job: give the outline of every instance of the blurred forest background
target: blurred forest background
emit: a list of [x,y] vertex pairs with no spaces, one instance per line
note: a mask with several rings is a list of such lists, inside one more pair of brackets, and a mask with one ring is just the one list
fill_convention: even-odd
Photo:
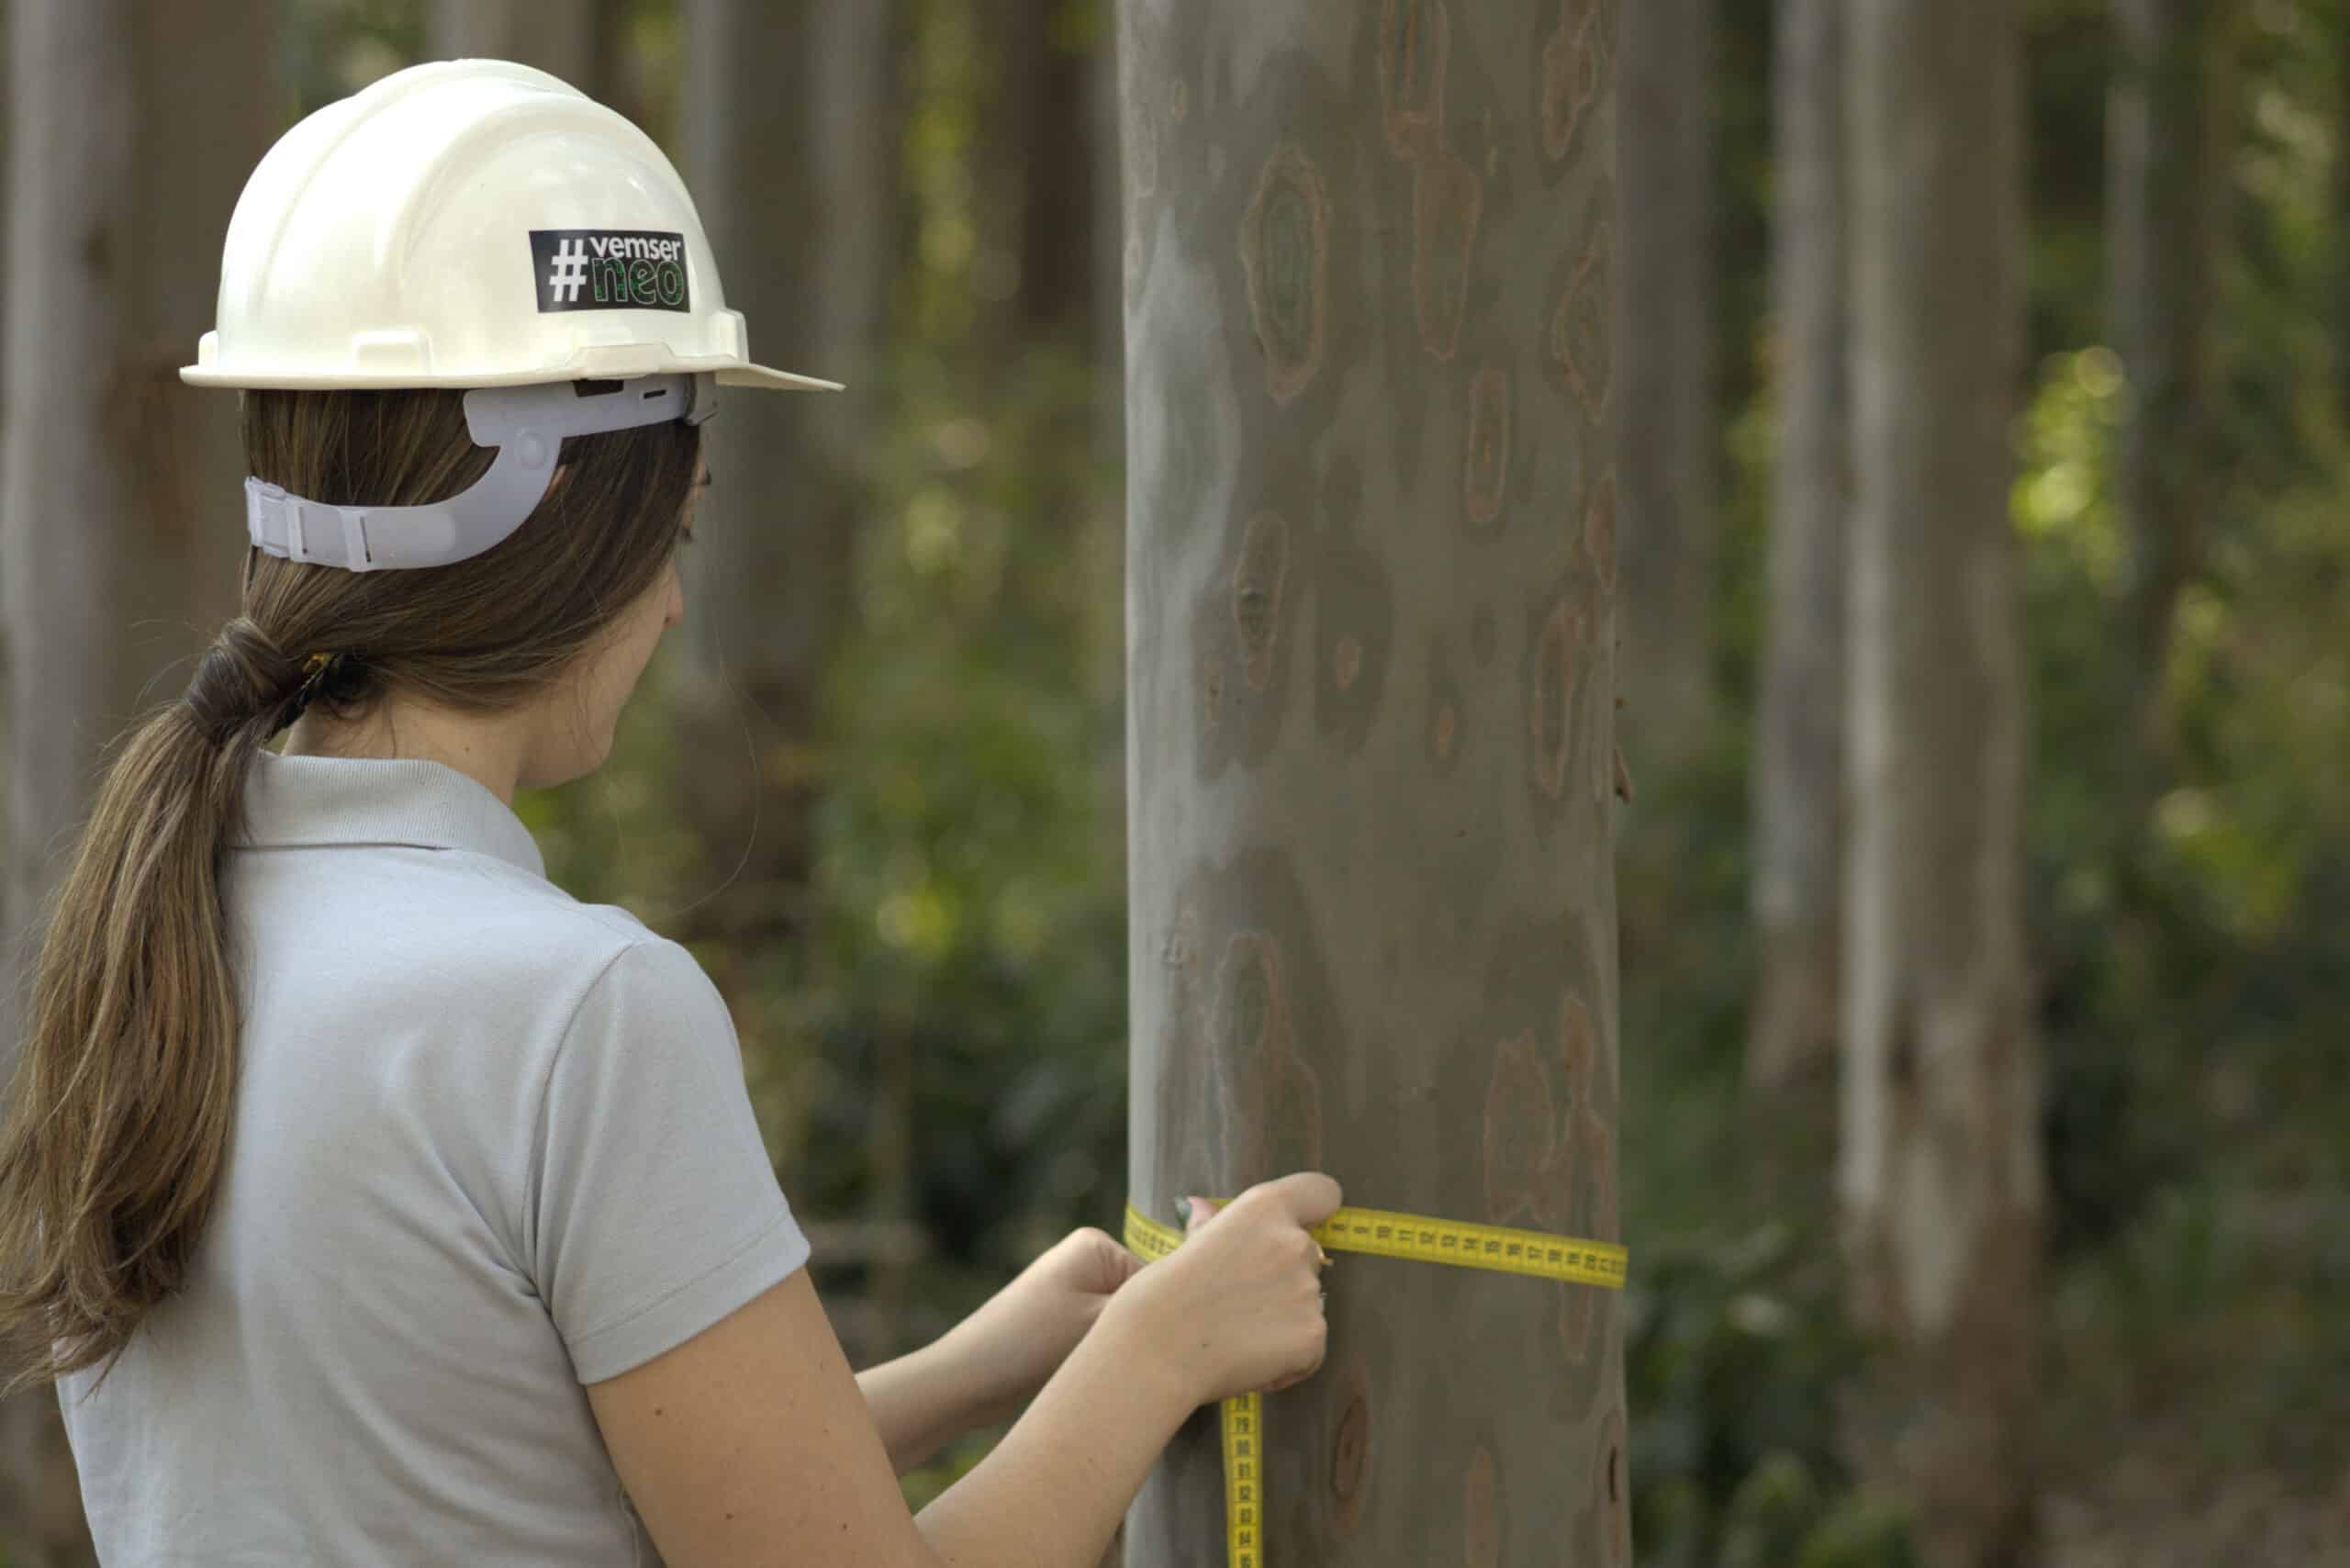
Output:
[[[1126,1168],[1120,193],[1113,0],[186,0],[124,47],[123,87],[183,106],[186,165],[139,177],[200,287],[121,330],[160,377],[193,355],[233,193],[266,143],[301,114],[418,59],[493,53],[543,65],[632,117],[669,150],[694,191],[761,360],[849,383],[832,399],[736,399],[711,428],[710,523],[689,561],[689,607],[599,775],[523,803],[556,881],[690,942],[731,999],[780,1179],[812,1231],[819,1288],[859,1366],[934,1337],[1073,1225],[1117,1226]],[[2023,0],[2029,348],[2012,423],[2028,741],[2024,922],[2048,1187],[2031,1452],[2048,1562],[2070,1565],[2350,1562],[2350,0]],[[1790,472],[1784,412],[1796,348],[1774,259],[1818,139],[1791,149],[1779,105],[1834,91],[1784,44],[1836,0],[1626,0],[1618,142],[1663,170],[1622,180],[1625,244],[1646,210],[1664,257],[1619,334],[1628,607],[1650,617],[1627,675],[1670,695],[1625,717],[1633,801],[1619,812],[1623,1201],[1636,1542],[1651,1568],[1912,1562],[1900,1500],[1864,1492],[1838,1431],[1839,1401],[1870,1351],[1845,1321],[1835,1216],[1834,796],[1773,801],[1758,768],[1774,722],[1836,730],[1834,702],[1789,718],[1769,701],[1775,537],[1792,505],[1835,511],[1843,491]],[[11,78],[11,267],[67,243],[18,233],[28,183],[74,179],[73,122],[21,71]],[[227,604],[138,623],[128,650],[162,696]],[[1795,809],[1822,821],[1831,872],[1802,908],[1760,822]],[[20,304],[8,319],[9,461],[41,437]],[[195,557],[231,588],[238,550],[233,457]],[[217,438],[174,379],[142,417],[162,442]],[[908,1484],[919,1504],[984,1452],[984,1435]],[[1659,583],[1649,599],[1631,577],[1644,514]],[[1639,490],[1636,440],[1672,481]],[[57,503],[7,475],[10,510]],[[10,49],[45,23],[15,4]]]

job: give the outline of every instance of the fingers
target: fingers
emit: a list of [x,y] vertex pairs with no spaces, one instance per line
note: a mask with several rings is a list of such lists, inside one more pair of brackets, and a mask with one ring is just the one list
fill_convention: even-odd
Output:
[[[1262,1182],[1249,1189],[1235,1201],[1270,1204],[1299,1225],[1310,1228],[1325,1223],[1343,1204],[1342,1189],[1334,1179],[1321,1172],[1304,1171]],[[1193,1235],[1225,1206],[1211,1197],[1192,1196],[1187,1199],[1186,1236]]]
[[1263,1392],[1278,1393],[1308,1380],[1321,1370],[1326,1359],[1327,1336],[1326,1320],[1317,1318],[1311,1341],[1306,1352],[1310,1360],[1297,1370],[1267,1385]]
[[1343,1196],[1340,1186],[1334,1179],[1321,1172],[1308,1171],[1295,1173],[1264,1184],[1299,1224],[1311,1227],[1323,1224],[1341,1206]]

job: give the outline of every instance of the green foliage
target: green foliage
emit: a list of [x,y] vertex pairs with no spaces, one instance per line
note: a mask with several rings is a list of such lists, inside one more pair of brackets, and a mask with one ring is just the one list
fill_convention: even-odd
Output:
[[1849,1483],[1832,1444],[1831,1392],[1857,1362],[1857,1349],[1832,1308],[1832,1270],[1822,1267],[1830,1238],[1788,1219],[1769,1219],[1743,1231],[1707,1230],[1639,1249],[1636,1282],[1628,1287],[1627,1378],[1635,1394],[1631,1471],[1635,1490],[1634,1537],[1651,1568],[1718,1562],[1729,1568],[1785,1563],[1810,1552],[1821,1562],[1877,1564],[1893,1559],[1825,1547]]
[[901,1490],[912,1511],[919,1513],[979,1463],[992,1448],[996,1433],[973,1434],[951,1444],[930,1462],[901,1478]]
[[1086,567],[1089,536],[1119,525],[1102,474],[1066,471],[1069,421],[1090,409],[1093,382],[1053,351],[1038,351],[981,396],[934,365],[903,364],[894,382],[917,407],[876,454],[882,502],[863,550],[858,624],[834,665],[828,695],[829,788],[816,817],[816,941],[806,952],[780,956],[801,999],[800,1021],[818,1048],[845,1068],[837,1114],[823,1118],[800,1180],[820,1205],[854,1204],[866,1125],[856,1067],[878,1036],[910,1032],[921,1067],[915,1114],[926,1223],[953,1253],[998,1270],[1013,1263],[1123,1187],[1125,940],[1122,835],[1116,832],[1118,709],[1097,675],[1112,635],[1095,596],[1115,578]]

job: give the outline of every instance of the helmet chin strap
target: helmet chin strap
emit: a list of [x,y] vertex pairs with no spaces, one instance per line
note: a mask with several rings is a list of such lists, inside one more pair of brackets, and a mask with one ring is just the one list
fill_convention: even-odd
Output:
[[613,382],[559,382],[469,389],[464,398],[468,428],[476,445],[498,449],[490,467],[471,487],[442,501],[408,507],[340,507],[289,494],[281,487],[249,476],[245,483],[249,536],[253,546],[280,558],[358,572],[442,566],[485,553],[512,534],[536,509],[551,485],[562,440],[566,436],[604,433],[678,420],[698,426],[715,411],[715,374],[658,374]]

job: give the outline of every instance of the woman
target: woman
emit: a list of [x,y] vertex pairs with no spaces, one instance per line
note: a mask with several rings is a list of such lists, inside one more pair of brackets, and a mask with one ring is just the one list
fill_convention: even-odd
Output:
[[[551,76],[502,62],[460,61],[400,72],[296,126],[254,172],[227,236],[218,321],[185,379],[241,389],[250,540],[242,603],[176,703],[149,715],[119,745],[50,913],[0,1161],[0,1322],[14,1387],[56,1379],[100,1556],[107,1563],[643,1562],[649,1545],[674,1568],[794,1562],[1093,1565],[1165,1440],[1203,1402],[1310,1374],[1325,1338],[1313,1226],[1338,1204],[1337,1184],[1311,1172],[1250,1189],[1172,1259],[1144,1268],[1098,1230],[1075,1233],[937,1344],[853,1379],[806,1276],[807,1246],[762,1149],[725,1007],[689,955],[617,908],[580,904],[551,884],[511,798],[595,769],[655,644],[683,613],[675,552],[690,535],[701,437],[719,385],[838,389],[751,364],[688,196],[649,139]],[[1026,1403],[1025,1413],[984,1463],[914,1519],[893,1479],[946,1439]]]

